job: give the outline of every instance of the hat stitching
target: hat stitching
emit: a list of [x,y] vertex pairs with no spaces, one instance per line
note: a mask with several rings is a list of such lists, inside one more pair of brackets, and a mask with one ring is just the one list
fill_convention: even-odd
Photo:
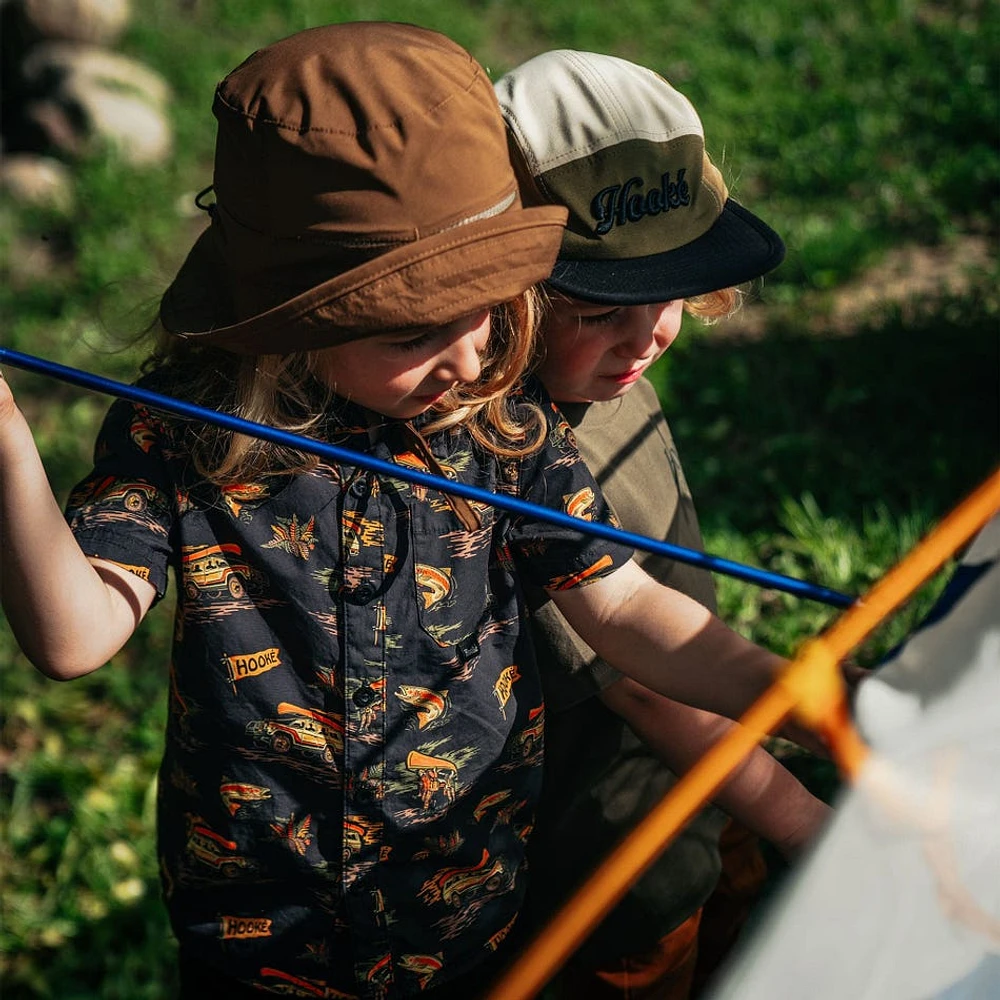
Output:
[[[401,272],[398,264],[357,280],[351,285],[335,289],[331,294],[320,298],[314,295],[296,309],[283,316],[272,319],[268,324],[272,334],[304,320],[308,322],[311,316],[333,302],[356,292],[362,288],[371,288],[396,276]],[[563,224],[561,220],[557,222],[535,222],[529,226],[525,222],[492,227],[481,232],[471,241],[456,239],[427,250],[408,261],[405,267],[412,267],[449,250],[469,246],[489,239],[496,235],[514,235],[522,231],[556,227],[561,230]],[[445,272],[438,272],[435,278],[444,279],[465,272],[464,265]],[[428,317],[453,308],[454,299],[445,304],[426,311]],[[219,327],[195,333],[188,332],[177,334],[182,337],[199,337]],[[262,314],[241,323],[255,325],[261,322]],[[466,296],[465,301],[476,301],[470,296]],[[527,265],[522,265],[519,270],[525,270]]]
[[[216,93],[217,100],[228,110],[238,116],[252,121],[258,124],[268,125],[302,134],[313,132],[317,133],[355,137],[359,135],[388,130],[399,130],[406,120],[398,116],[392,122],[382,123],[374,123],[361,130],[338,129],[329,127],[311,126],[305,128],[300,124],[293,124],[244,109],[230,102],[220,89]],[[426,115],[436,114],[441,108],[454,100],[455,94],[451,93],[444,96],[439,102],[424,109],[420,113]],[[465,93],[469,93],[480,77],[477,70],[467,85],[462,88]]]
[[288,236],[280,236],[254,228],[244,222],[217,200],[216,204],[235,225],[253,234],[276,244],[293,243],[350,249],[354,248],[399,247],[405,246],[415,241],[416,237],[410,239],[385,237],[381,239],[372,236],[340,237],[333,236],[326,238],[323,232],[311,231]]
[[[290,236],[280,236],[260,230],[248,225],[238,218],[226,207],[217,201],[222,211],[239,227],[275,243],[294,243],[350,249],[355,248],[402,247],[415,242],[420,238],[416,234],[410,238],[401,238],[365,236],[326,237],[322,231],[310,231]],[[479,212],[459,220],[428,235],[436,235],[475,222],[502,214],[514,204],[517,196],[516,191],[512,191],[498,202]]]
[[[265,320],[265,312],[236,324],[226,323],[221,328],[215,324],[204,330],[173,331],[178,337],[196,339],[227,327],[244,327],[242,340],[255,343],[265,327],[270,337],[301,322],[314,329],[317,325],[317,313],[340,300],[347,299],[361,291],[377,292],[377,287],[439,255],[484,243],[496,236],[506,241],[515,240],[528,232],[534,232],[538,241],[545,242],[541,231],[554,229],[561,231],[564,218],[561,214],[558,219],[527,223],[522,219],[512,221],[499,220],[497,224],[476,233],[472,239],[451,239],[436,246],[434,250],[410,256],[404,265],[389,266],[356,279],[349,287],[340,286],[330,289],[328,294],[318,298],[316,288],[304,303],[289,311],[290,302],[286,302],[277,315]],[[485,307],[507,299],[512,295],[501,295],[493,302],[484,303],[479,294],[456,299],[452,296],[447,303],[432,307],[425,301],[422,315],[429,319],[466,301]],[[537,260],[525,261],[506,271],[508,287],[512,277],[518,282],[520,275],[530,275],[533,282],[543,278]],[[464,254],[456,267],[434,274],[439,281],[466,273]],[[461,285],[450,290],[461,293]],[[519,292],[529,285],[523,282]],[[226,337],[233,343],[231,332]]]
[[270,126],[303,135],[313,133],[354,137],[371,132],[393,129],[398,130],[403,121],[398,118],[392,122],[381,124],[373,124],[362,130],[339,129],[330,127],[312,126],[304,127],[300,124],[289,123],[272,117],[268,117],[239,108],[229,103],[219,94],[218,99],[227,109],[239,117],[252,121],[256,124]]
[[702,134],[685,126],[679,126],[667,132],[634,129],[611,132],[606,139],[570,148],[543,161],[534,159],[540,170],[547,170],[584,157],[629,140],[640,139],[655,143],[667,143],[682,135],[700,135]]
[[[445,304],[428,310],[424,314],[427,321],[423,326],[431,325],[435,316],[439,314],[453,311],[455,306],[467,302],[481,303],[481,297],[470,295],[452,300]],[[302,315],[291,316],[286,319],[276,322],[272,330],[276,332],[302,319]],[[326,303],[321,303],[311,310],[310,314],[319,314]],[[447,278],[459,273],[464,269],[457,269],[446,273],[440,277]],[[393,332],[391,328],[387,328],[384,332],[389,333]],[[494,307],[491,306],[481,306],[485,309]]]
[[[455,240],[422,252],[406,263],[406,267],[411,267],[449,250],[459,247],[468,247],[497,235],[502,235],[506,232],[512,234],[521,229],[557,226],[562,229],[562,223],[542,223],[538,222],[527,228],[523,223],[513,227],[496,227],[482,232],[473,240]],[[336,290],[336,294],[329,297],[319,298],[304,305],[288,318],[299,319],[303,314],[321,308],[329,302],[362,288],[374,285],[399,273],[400,268],[398,264],[359,279],[353,284]],[[460,273],[465,270],[464,266],[451,271],[438,273],[437,277],[447,277]]]
[[[356,290],[360,285],[339,293],[334,298],[312,303],[306,308],[273,321],[270,330],[274,333],[302,321],[312,319],[331,302]],[[453,311],[455,305],[464,302],[481,302],[481,297],[468,295],[462,298],[451,300],[445,304],[426,310],[425,315],[429,321],[437,314]],[[373,287],[395,276],[395,271],[378,276],[370,282],[362,283]],[[440,279],[446,279],[465,272],[463,266],[435,275]],[[518,268],[508,268],[507,275],[535,267],[531,264],[523,264]],[[187,338],[195,338],[204,334],[198,333],[183,333],[178,335]],[[385,329],[388,334],[392,329]]]
[[581,75],[588,77],[595,92],[603,92],[603,102],[614,107],[619,114],[627,120],[630,116],[626,112],[624,106],[618,97],[602,78],[592,72],[585,60],[572,50],[568,50],[567,61],[575,65]]

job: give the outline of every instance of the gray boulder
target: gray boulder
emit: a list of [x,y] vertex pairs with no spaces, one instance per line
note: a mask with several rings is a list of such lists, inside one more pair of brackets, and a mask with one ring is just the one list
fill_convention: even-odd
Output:
[[85,155],[109,143],[130,165],[141,166],[163,161],[172,151],[173,136],[167,113],[170,90],[164,79],[152,69],[128,57],[94,46],[68,42],[51,42],[38,45],[29,51],[22,66],[22,75],[30,96],[24,106],[24,117],[43,135],[52,152],[72,157]]

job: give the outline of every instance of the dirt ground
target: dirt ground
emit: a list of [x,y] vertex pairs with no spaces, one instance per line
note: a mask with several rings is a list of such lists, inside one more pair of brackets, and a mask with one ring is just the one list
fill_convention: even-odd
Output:
[[[860,278],[827,292],[811,292],[805,300],[811,317],[810,330],[818,335],[835,336],[849,335],[861,326],[875,322],[890,309],[920,310],[945,297],[959,296],[996,273],[998,250],[986,236],[966,235],[939,247],[907,246],[890,251],[883,260]],[[713,326],[709,335],[714,338],[755,339],[763,336],[773,318],[773,307],[751,301],[733,318]],[[801,301],[795,311],[800,317],[803,310]]]

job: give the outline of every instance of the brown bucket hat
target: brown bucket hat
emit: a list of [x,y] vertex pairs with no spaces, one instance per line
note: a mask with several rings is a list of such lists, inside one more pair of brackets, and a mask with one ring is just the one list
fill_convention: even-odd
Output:
[[217,86],[213,108],[218,124],[210,226],[201,234],[160,304],[161,323],[172,334],[242,353],[282,353],[326,347],[383,332],[443,324],[512,298],[548,276],[558,253],[566,212],[560,207],[522,208],[508,153],[505,130],[493,88],[482,68],[465,50],[441,34],[408,24],[356,22],[309,29],[255,52]]

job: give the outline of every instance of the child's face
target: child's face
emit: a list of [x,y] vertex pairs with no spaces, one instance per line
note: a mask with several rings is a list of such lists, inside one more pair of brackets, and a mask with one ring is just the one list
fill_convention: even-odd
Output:
[[426,411],[447,391],[458,384],[474,382],[481,374],[480,355],[485,351],[490,334],[490,311],[484,310],[445,325],[415,332],[388,333],[316,351],[316,375],[340,396],[390,417],[408,419]]
[[637,306],[616,306],[602,305],[562,296],[554,296],[543,326],[545,358],[538,371],[554,401],[583,402],[608,400],[624,395],[650,365],[660,357],[674,341],[680,329],[684,300]]

